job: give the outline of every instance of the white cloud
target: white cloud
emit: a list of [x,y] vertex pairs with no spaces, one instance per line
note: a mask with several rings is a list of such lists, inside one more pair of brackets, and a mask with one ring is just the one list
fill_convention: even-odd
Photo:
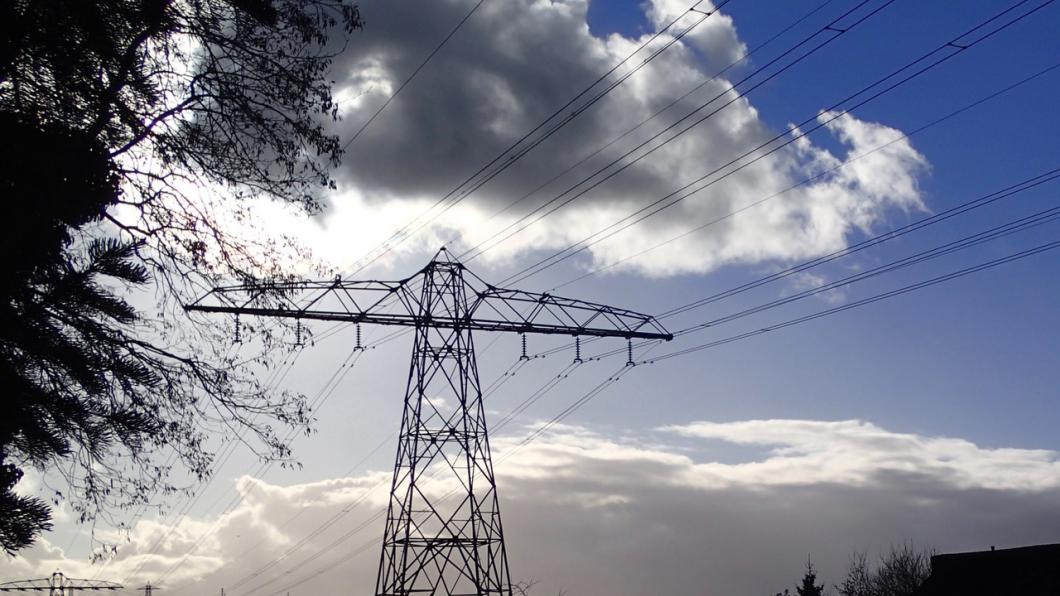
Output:
[[690,483],[707,487],[732,484],[757,486],[834,483],[858,486],[877,482],[888,473],[922,475],[960,489],[980,489],[1031,491],[1060,488],[1060,455],[1050,450],[983,448],[961,438],[928,437],[907,433],[895,433],[863,421],[753,420],[733,423],[698,422],[664,429],[684,436],[718,440],[741,445],[770,447],[769,456],[761,460],[738,464],[699,463],[691,467],[684,476]]

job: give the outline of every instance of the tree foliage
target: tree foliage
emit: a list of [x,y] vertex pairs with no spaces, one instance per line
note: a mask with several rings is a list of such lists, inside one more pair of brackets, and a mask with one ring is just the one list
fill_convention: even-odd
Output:
[[801,585],[796,587],[796,591],[799,596],[824,596],[824,585],[816,585],[817,573],[811,562],[807,561],[806,571],[802,579]]
[[169,480],[171,467],[180,466],[201,480],[211,472],[208,436],[221,430],[246,442],[262,457],[289,461],[288,440],[271,423],[303,428],[310,420],[304,396],[274,392],[254,378],[249,364],[228,351],[216,326],[186,326],[174,311],[179,302],[225,276],[246,279],[287,274],[293,242],[280,236],[235,233],[262,196],[316,212],[332,183],[329,173],[342,155],[338,139],[328,132],[328,122],[338,116],[326,75],[332,57],[361,21],[356,7],[341,0],[14,0],[0,4],[0,123],[0,187],[9,233],[2,235],[4,287],[0,292],[0,369],[6,414],[0,422],[0,538],[8,553],[24,547],[49,526],[48,506],[39,499],[18,496],[13,489],[27,467],[64,477],[70,492],[55,491],[55,500],[69,500],[85,521],[115,509],[149,502],[153,495],[178,490]]
[[871,568],[866,553],[854,553],[850,563],[846,579],[837,587],[841,596],[911,596],[931,574],[930,559],[934,551],[918,549],[910,543],[898,546],[894,546],[886,553],[881,556],[876,566]]
[[[817,572],[811,561],[807,560],[806,569],[800,584],[796,586],[796,594],[799,596],[824,596],[825,592],[824,584],[820,585],[816,585],[817,576]],[[782,592],[778,592],[775,596],[790,596],[791,592],[787,589]]]

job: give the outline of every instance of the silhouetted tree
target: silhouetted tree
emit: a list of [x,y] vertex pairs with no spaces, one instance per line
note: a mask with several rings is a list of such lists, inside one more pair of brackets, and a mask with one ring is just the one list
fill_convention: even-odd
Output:
[[19,550],[32,544],[38,532],[51,528],[49,507],[40,499],[18,495],[13,491],[14,487],[24,474],[16,465],[7,463],[0,465],[0,534],[0,545],[7,554],[13,555]]
[[824,592],[824,586],[815,584],[817,577],[816,571],[810,561],[807,561],[806,570],[802,580],[801,586],[796,586],[796,591],[799,596],[823,596]]
[[857,552],[852,555],[848,570],[847,576],[837,588],[842,596],[876,596],[876,589],[874,575],[869,567],[866,553]]
[[870,569],[867,555],[863,553],[855,553],[851,560],[846,578],[842,584],[837,587],[841,596],[911,596],[926,580],[931,572],[930,566],[931,550],[919,550],[909,543],[898,546],[894,546],[886,553],[882,555],[875,569]]
[[[808,560],[806,564],[806,570],[800,584],[795,587],[797,596],[824,596],[824,585],[816,585],[817,576],[817,572],[812,563]],[[775,596],[790,596],[790,591],[786,589],[782,592],[778,592]]]
[[909,543],[894,547],[881,560],[875,575],[875,583],[880,594],[886,596],[910,596],[924,583],[931,573],[930,560],[932,552],[919,550]]
[[[293,245],[280,234],[255,237],[233,233],[230,222],[250,219],[253,197],[268,197],[311,211],[320,209],[322,192],[333,187],[329,172],[342,155],[338,139],[327,132],[326,121],[338,116],[326,75],[332,56],[361,21],[356,7],[340,0],[8,0],[0,8],[0,192],[6,224],[0,263],[0,375],[4,407],[0,430],[0,544],[12,554],[50,527],[48,506],[39,499],[16,495],[14,488],[27,466],[64,477],[72,492],[55,492],[55,500],[68,499],[84,522],[113,509],[147,502],[155,492],[174,492],[163,452],[200,479],[209,475],[212,458],[204,441],[210,433],[225,428],[265,458],[289,461],[289,446],[269,421],[302,428],[310,419],[303,396],[272,392],[252,376],[243,361],[223,348],[217,328],[177,325],[176,302],[225,276],[244,280],[287,273],[284,251]],[[150,284],[157,288],[155,308],[132,305],[151,302]]]
[[[519,596],[530,596],[532,593],[532,589],[538,582],[534,580],[524,581],[519,581],[511,585],[512,593]],[[561,590],[558,594],[558,596],[566,596],[566,591]]]

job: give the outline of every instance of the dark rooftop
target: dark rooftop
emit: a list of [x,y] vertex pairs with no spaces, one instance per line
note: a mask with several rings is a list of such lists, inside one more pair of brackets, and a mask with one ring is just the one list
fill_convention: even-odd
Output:
[[938,555],[931,558],[932,574],[917,592],[915,596],[1008,596],[1060,596],[1060,543],[1007,549]]

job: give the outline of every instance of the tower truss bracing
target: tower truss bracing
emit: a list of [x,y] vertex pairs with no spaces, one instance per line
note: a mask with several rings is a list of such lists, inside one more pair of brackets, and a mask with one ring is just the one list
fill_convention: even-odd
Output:
[[115,591],[123,589],[123,585],[112,582],[99,580],[69,578],[59,571],[55,571],[50,577],[37,579],[13,581],[0,584],[0,592],[22,592],[26,591],[43,592],[48,592],[50,596],[71,596],[80,591]]
[[673,337],[650,316],[594,303],[491,286],[442,251],[416,275],[399,281],[346,281],[263,283],[217,288],[185,309],[192,311],[291,318],[299,320],[322,320],[412,327],[415,333],[375,591],[376,596],[438,595],[511,596],[512,588],[475,352],[473,331],[495,331],[636,339],[669,339]]

